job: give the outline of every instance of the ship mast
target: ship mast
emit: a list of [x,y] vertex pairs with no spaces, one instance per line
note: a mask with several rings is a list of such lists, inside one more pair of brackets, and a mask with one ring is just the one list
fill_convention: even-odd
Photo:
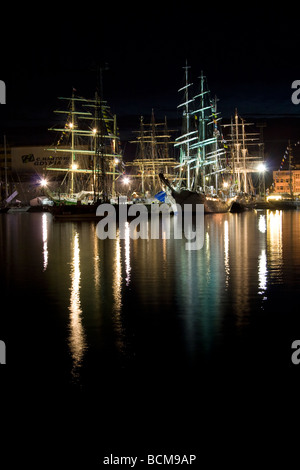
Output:
[[[253,190],[252,173],[259,173],[261,164],[263,163],[263,156],[260,150],[261,145],[259,137],[261,133],[255,132],[246,132],[246,126],[253,126],[253,123],[249,123],[239,116],[236,108],[235,112],[234,121],[231,117],[231,124],[223,124],[222,127],[230,127],[230,133],[226,139],[231,151],[232,160],[231,171],[234,181],[234,186],[236,186],[236,191],[247,193],[251,190]],[[254,153],[255,154],[249,153],[249,147],[259,147]]]
[[174,177],[173,168],[177,166],[176,160],[169,155],[169,148],[171,144],[171,131],[167,127],[166,117],[164,122],[156,122],[153,109],[152,111],[150,123],[145,123],[143,115],[140,119],[140,127],[139,131],[135,131],[137,138],[129,143],[137,144],[137,157],[132,162],[128,162],[125,166],[137,168],[137,172],[130,175],[133,178],[141,178],[141,192],[144,197],[146,194],[146,188],[153,192],[159,190],[160,186],[159,173],[164,172],[169,177]]
[[[57,110],[56,113],[62,113],[68,116],[67,122],[64,128],[52,128],[49,130],[54,130],[62,133],[56,147],[46,149],[56,154],[53,160],[67,160],[66,156],[61,158],[56,155],[69,154],[69,166],[63,165],[59,167],[51,166],[46,168],[47,171],[54,171],[70,175],[70,182],[69,193],[75,197],[75,175],[79,175],[84,176],[85,181],[84,185],[79,189],[84,190],[89,189],[92,180],[92,189],[94,193],[94,200],[98,199],[101,192],[104,198],[108,198],[108,178],[110,181],[110,187],[113,196],[115,193],[115,182],[121,173],[118,168],[120,167],[122,157],[119,150],[119,138],[117,134],[116,116],[111,114],[106,102],[102,100],[96,92],[95,99],[90,99],[75,97],[73,89],[72,98],[61,98],[59,99],[71,101],[70,108],[64,111]],[[63,138],[70,135],[69,146],[62,144]],[[83,141],[82,145],[78,146],[77,138],[81,137]],[[79,103],[82,107],[78,110],[74,103]],[[81,125],[80,129],[76,118],[79,118]],[[91,123],[83,125],[85,121]]]
[[72,196],[74,192],[74,170],[76,169],[76,165],[75,160],[76,160],[75,145],[75,102],[74,98],[75,98],[74,94],[74,90],[73,88],[72,95],[72,99],[71,104],[72,102],[71,122],[70,126],[71,134],[71,149],[72,153],[71,168],[71,185],[70,192]]
[[[191,189],[191,181],[190,164],[193,162],[191,161],[190,146],[191,142],[197,139],[196,135],[196,131],[190,131],[190,105],[195,99],[189,99],[189,89],[193,84],[189,82],[189,76],[188,71],[190,67],[186,65],[184,68],[185,72],[185,85],[177,91],[179,92],[184,91],[184,102],[178,105],[177,108],[183,108],[183,119],[184,123],[183,128],[183,133],[180,137],[176,138],[176,142],[174,146],[180,148],[180,163],[178,166],[180,169],[180,173],[184,173],[184,169],[186,172],[186,185],[187,189]],[[184,175],[180,175],[182,180]]]
[[[177,107],[184,107],[183,117],[185,124],[183,136],[177,137],[175,147],[180,147],[180,162],[179,166],[181,174],[186,168],[186,188],[190,190],[196,190],[200,189],[204,193],[209,186],[207,183],[215,176],[215,191],[217,191],[217,174],[223,170],[221,163],[221,156],[226,153],[219,143],[219,139],[220,133],[218,129],[217,123],[220,119],[216,109],[216,100],[210,99],[210,92],[207,87],[206,78],[202,71],[200,78],[200,88],[198,93],[191,98],[189,92],[189,88],[193,84],[188,82],[187,66],[185,69],[185,75],[186,85],[178,91],[184,91],[185,101]],[[190,103],[193,103],[194,110],[190,110]],[[210,190],[214,191],[212,184]]]

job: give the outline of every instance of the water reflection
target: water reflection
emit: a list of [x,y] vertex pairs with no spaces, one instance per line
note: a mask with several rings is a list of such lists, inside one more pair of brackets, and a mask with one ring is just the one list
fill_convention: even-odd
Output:
[[100,261],[99,245],[99,241],[96,234],[96,227],[92,225],[92,236],[93,252],[93,256],[94,264],[93,262],[94,270],[94,278],[95,292],[98,292],[101,284],[100,269],[100,265],[101,259]]
[[265,214],[261,214],[260,216],[259,214],[258,226],[259,230],[261,233],[265,233],[267,229],[266,224],[266,218]]
[[229,283],[230,267],[229,262],[229,229],[228,220],[225,220],[224,223],[224,258],[225,278],[225,282],[226,288],[228,287]]
[[258,264],[259,284],[259,294],[263,294],[267,287],[267,261],[266,250],[262,248],[261,253],[259,256]]
[[86,347],[86,342],[85,335],[82,323],[82,313],[80,297],[80,280],[81,276],[80,265],[80,258],[79,235],[76,231],[73,237],[73,248],[70,278],[71,276],[70,301],[69,309],[70,313],[70,321],[69,328],[70,326],[69,345],[73,362],[71,374],[75,378],[79,378],[79,370],[82,364],[82,361]]
[[129,224],[127,221],[125,224],[125,259],[126,279],[126,286],[129,286],[130,282],[131,271],[130,256],[130,231]]
[[131,240],[130,235],[130,225],[126,221],[124,231],[124,240],[120,240],[120,231],[117,229],[116,238],[114,245],[114,253],[112,279],[113,306],[112,315],[115,336],[115,340],[117,347],[123,358],[127,358],[128,353],[127,348],[128,339],[123,319],[123,301],[124,289],[129,287],[131,280],[131,255],[130,244]]
[[[265,213],[261,214],[258,214],[258,219],[259,241],[259,246],[262,248],[258,257],[258,295],[262,295],[266,293],[268,281],[268,270],[267,247],[267,240],[266,236],[267,230],[266,214]],[[263,300],[265,300],[268,298],[264,295]]]
[[49,256],[48,249],[48,222],[47,213],[43,213],[42,216],[42,228],[43,248],[43,271],[46,271],[48,264],[48,254]]
[[[75,225],[59,243],[72,236],[71,290],[70,299],[70,331],[69,344],[73,362],[72,375],[79,378],[89,336],[89,355],[98,354],[97,361],[106,362],[107,351],[124,368],[135,358],[153,354],[184,355],[195,362],[201,354],[209,354],[225,336],[238,335],[252,322],[253,313],[269,307],[269,284],[279,279],[277,269],[281,273],[283,264],[282,231],[282,214],[278,212],[253,212],[243,214],[213,214],[205,218],[204,245],[200,250],[186,250],[186,239],[183,232],[182,239],[176,239],[173,235],[176,225],[176,218],[170,220],[170,239],[161,236],[155,240],[130,239],[130,223],[125,223],[123,239],[117,229],[115,240],[99,240],[94,226]],[[46,225],[43,225],[43,241],[46,241]],[[167,233],[165,227],[160,225],[160,235]],[[83,312],[86,326],[85,331],[82,322]],[[49,259],[45,256],[45,267]],[[45,244],[45,254],[49,250]]]
[[[257,331],[273,321],[273,312],[280,314],[280,327],[287,324],[284,299],[289,297],[291,305],[299,296],[300,254],[300,211],[253,211],[241,214],[214,214],[205,216],[204,246],[200,250],[186,251],[186,240],[172,237],[176,219],[171,219],[170,227],[171,239],[161,238],[153,240],[130,239],[129,222],[125,228],[125,237],[112,240],[99,240],[94,225],[89,223],[54,223],[48,214],[22,214],[14,216],[2,215],[0,219],[2,281],[9,298],[13,298],[16,292],[39,292],[40,298],[47,301],[51,315],[43,316],[49,328],[45,328],[45,341],[41,342],[41,354],[48,354],[46,348],[56,335],[58,352],[63,359],[60,367],[69,379],[72,370],[72,382],[77,385],[98,374],[100,381],[103,377],[102,371],[107,369],[115,371],[132,364],[145,364],[147,359],[156,366],[183,363],[192,363],[200,370],[201,360],[211,353],[216,355],[237,339],[240,345],[248,333],[254,346]],[[60,341],[67,329],[67,344]],[[72,362],[70,369],[65,369],[71,356]],[[30,279],[27,273],[31,266]]]
[[277,211],[267,211],[267,233],[268,255],[268,260],[270,272],[270,278],[279,283],[283,282],[282,272],[283,268],[283,258],[282,235],[282,211],[275,210]]
[[120,241],[119,232],[117,232],[115,243],[115,253],[113,267],[114,265],[113,276],[113,282],[112,289],[113,287],[114,307],[114,311],[116,315],[120,314],[122,303],[121,289],[122,281],[122,268],[121,249],[121,245]]

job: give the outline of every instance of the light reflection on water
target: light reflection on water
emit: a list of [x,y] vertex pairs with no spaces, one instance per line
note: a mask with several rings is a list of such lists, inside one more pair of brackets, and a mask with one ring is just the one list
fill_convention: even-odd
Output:
[[267,258],[265,249],[261,249],[261,253],[259,256],[258,270],[259,276],[259,294],[263,294],[267,287]]
[[[255,211],[241,214],[214,214],[206,216],[203,249],[192,251],[185,250],[186,239],[172,239],[175,220],[171,219],[170,227],[171,239],[131,240],[129,222],[125,228],[125,238],[120,238],[118,230],[116,240],[98,240],[95,223],[55,223],[49,214],[14,214],[0,217],[1,240],[1,262],[6,274],[7,296],[18,287],[42,291],[53,317],[68,333],[66,340],[72,361],[69,373],[78,384],[82,379],[82,372],[93,365],[91,374],[100,373],[101,367],[128,367],[136,362],[159,364],[175,362],[184,357],[188,363],[197,362],[202,357],[243,334],[262,314],[281,313],[278,299],[282,290],[288,292],[290,303],[299,293],[297,278],[300,274],[300,211]],[[24,276],[29,266],[31,267],[29,280]]]
[[268,211],[267,216],[267,235],[268,257],[270,276],[270,278],[276,280],[276,283],[283,283],[283,238],[282,227],[283,211]]
[[48,261],[48,245],[47,241],[48,237],[48,220],[47,213],[43,213],[45,214],[42,214],[42,224],[43,244],[43,269],[44,271],[47,269]]
[[79,378],[79,369],[82,364],[83,355],[86,348],[86,342],[84,329],[82,323],[82,311],[80,297],[80,280],[81,276],[80,265],[80,256],[79,235],[76,231],[71,239],[72,247],[72,255],[70,276],[71,280],[70,295],[70,303],[69,307],[70,315],[70,322],[69,329],[70,327],[69,345],[72,358],[73,361],[71,373],[74,378]]
[[[161,347],[168,330],[179,339],[191,361],[201,351],[210,352],[225,334],[224,325],[231,317],[231,328],[237,332],[249,325],[254,310],[259,311],[268,297],[268,283],[282,283],[282,212],[270,212],[265,213],[233,214],[215,214],[205,219],[205,235],[203,249],[196,251],[186,251],[185,240],[172,240],[172,222],[170,227],[171,239],[145,240],[130,240],[129,222],[125,228],[125,239],[120,239],[118,229],[115,240],[98,240],[93,232],[93,245],[85,249],[92,252],[90,258],[94,262],[89,294],[93,297],[93,290],[103,292],[101,302],[106,302],[105,308],[101,308],[102,314],[111,318],[114,345],[120,355],[130,360],[136,353],[135,348],[148,350]],[[73,359],[73,372],[78,371],[88,344],[88,332],[84,331],[84,319],[90,316],[89,307],[80,303],[80,284],[79,231],[74,236],[71,297],[71,331],[70,346]],[[128,317],[135,311],[137,324],[128,323]],[[128,302],[127,294],[131,290],[135,301]],[[170,312],[176,320],[174,324],[170,324]],[[102,258],[98,255],[101,246],[104,250]],[[99,341],[106,331],[99,330]],[[157,324],[157,315],[161,316],[161,325]],[[139,341],[146,343],[141,347]]]

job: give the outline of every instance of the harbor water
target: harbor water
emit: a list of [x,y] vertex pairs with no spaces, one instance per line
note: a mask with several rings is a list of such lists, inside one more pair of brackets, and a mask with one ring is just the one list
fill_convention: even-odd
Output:
[[[58,397],[77,397],[101,411],[101,422],[117,423],[126,412],[127,421],[138,419],[155,410],[163,411],[154,437],[147,441],[150,446],[162,431],[165,418],[169,423],[180,415],[185,424],[178,436],[187,435],[188,421],[211,405],[211,392],[216,393],[218,407],[226,394],[235,395],[235,405],[244,397],[243,390],[252,391],[264,399],[266,387],[273,391],[283,383],[290,386],[300,373],[300,366],[291,361],[293,340],[300,339],[299,301],[300,287],[300,210],[277,211],[259,210],[236,214],[209,214],[204,216],[204,243],[200,250],[186,250],[186,238],[130,239],[128,223],[124,239],[117,232],[116,239],[100,240],[97,235],[97,222],[54,221],[50,213],[24,213],[4,214],[0,215],[1,257],[1,309],[0,332],[7,349],[7,377],[22,396],[26,392],[31,396],[47,397],[46,402],[50,404]],[[119,423],[112,434],[121,433]],[[143,434],[145,427],[134,430]]]

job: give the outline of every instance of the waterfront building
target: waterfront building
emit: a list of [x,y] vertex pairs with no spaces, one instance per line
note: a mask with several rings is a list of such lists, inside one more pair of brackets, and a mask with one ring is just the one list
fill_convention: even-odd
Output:
[[282,194],[291,193],[295,195],[300,195],[300,166],[297,165],[297,169],[287,170],[273,171],[274,192]]

